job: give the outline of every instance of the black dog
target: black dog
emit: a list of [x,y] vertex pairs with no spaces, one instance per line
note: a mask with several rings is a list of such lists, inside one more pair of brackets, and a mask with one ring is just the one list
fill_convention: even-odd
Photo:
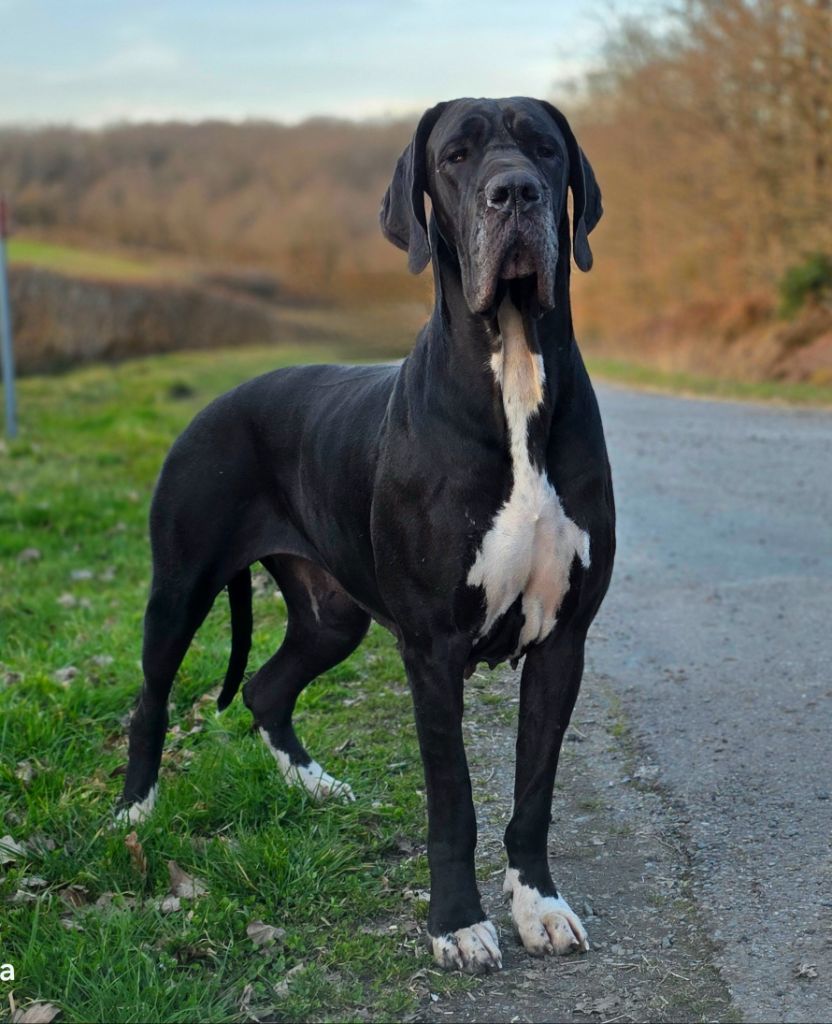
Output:
[[[505,886],[521,941],[530,953],[560,953],[588,947],[585,930],[552,883],[547,857],[547,837],[557,758],[581,681],[586,633],[608,587],[614,554],[614,507],[609,466],[597,403],[574,339],[569,296],[570,250],[582,271],[592,266],[588,235],[601,216],[600,194],[591,168],[563,115],[547,103],[528,99],[462,100],[440,104],[425,113],[397,166],[380,214],[384,235],[407,253],[414,274],[433,262],[436,306],[411,355],[399,366],[306,366],[269,373],[222,396],[201,413],[174,444],[162,471],[150,513],[154,571],[145,621],[143,690],[132,721],[122,816],[135,821],[152,807],[166,726],[169,691],[185,652],[219,592],[227,585],[232,615],[232,654],[218,706],[228,706],[244,674],[252,632],[249,565],[260,560],[284,593],[289,615],[284,644],[244,687],[244,699],[286,778],[320,796],[354,797],[312,760],[292,730],[292,711],[302,688],[355,650],[373,617],[395,634],[412,691],[428,799],[431,898],[428,925],[434,955],[441,964],[475,972],[502,964],[496,933],[482,909],[474,868],[476,823],[462,734],[463,680],[477,664],[524,660],[521,683],[514,808],[505,838],[508,860]],[[566,203],[568,186],[574,200],[572,237]],[[423,196],[428,193],[433,210],[428,227]]]

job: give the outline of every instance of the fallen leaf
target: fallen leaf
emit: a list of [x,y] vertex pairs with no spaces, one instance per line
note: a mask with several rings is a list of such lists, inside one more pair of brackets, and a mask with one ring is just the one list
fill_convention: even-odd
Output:
[[277,942],[282,942],[286,934],[284,929],[267,924],[259,920],[255,920],[248,924],[246,930],[246,934],[257,947],[269,946]]
[[148,869],[148,862],[141,843],[138,839],[136,831],[133,831],[124,838],[125,845],[128,850],[133,867],[142,878],[146,877]]
[[10,898],[10,902],[14,904],[18,904],[37,901],[37,895],[31,892],[20,889],[16,891],[14,895]]
[[73,594],[66,592],[60,595],[56,600],[59,605],[64,608],[73,608],[78,604],[77,599]]
[[177,896],[167,895],[158,904],[159,911],[163,914],[169,914],[179,912],[181,909],[181,905],[180,898]]
[[205,941],[201,942],[184,944],[175,949],[174,954],[175,958],[181,965],[185,965],[199,961],[211,959],[216,956],[216,951]]
[[38,876],[26,876],[20,880],[19,885],[25,889],[34,889],[45,888],[48,884],[47,880]]
[[28,786],[32,781],[34,777],[34,770],[31,761],[24,760],[17,763],[15,773],[15,777],[25,785],[23,786]]
[[60,1008],[50,1003],[36,1003],[29,1004],[25,1011],[18,1009],[12,1017],[13,1024],[50,1024],[61,1012]]
[[185,898],[194,899],[206,894],[208,890],[204,883],[199,879],[188,874],[174,861],[170,860],[167,864],[170,878],[170,895]]
[[247,983],[244,987],[241,994],[238,1007],[241,1012],[246,1015],[254,992],[253,984]]
[[796,965],[794,970],[797,978],[809,980],[814,979],[818,977],[818,973],[816,965],[813,963],[804,962]]
[[113,664],[115,658],[111,655],[105,654],[101,654],[92,656],[91,660],[97,667],[107,667]]
[[4,866],[13,863],[20,858],[26,856],[26,851],[24,847],[13,839],[10,834],[0,838],[0,865]]
[[42,856],[45,852],[53,852],[56,848],[56,843],[53,838],[41,832],[33,834],[29,839],[27,844],[30,850],[37,854]]
[[60,891],[60,898],[69,907],[76,908],[83,907],[89,903],[89,891],[83,885],[73,884],[65,887]]
[[105,910],[110,908],[112,904],[114,893],[108,891],[101,894],[94,903],[95,908],[101,910]]
[[84,930],[83,926],[71,918],[67,917],[60,918],[60,922],[64,929],[69,931],[74,930],[83,932]]
[[280,998],[284,998],[288,996],[289,992],[290,982],[300,973],[306,969],[306,965],[302,963],[296,965],[288,971],[283,980],[273,986],[274,993]]
[[29,547],[22,550],[18,555],[18,561],[23,562],[28,562],[40,560],[42,556],[41,550],[33,547]]
[[52,674],[55,681],[64,686],[67,686],[71,680],[75,678],[79,673],[77,666],[69,665],[57,670]]

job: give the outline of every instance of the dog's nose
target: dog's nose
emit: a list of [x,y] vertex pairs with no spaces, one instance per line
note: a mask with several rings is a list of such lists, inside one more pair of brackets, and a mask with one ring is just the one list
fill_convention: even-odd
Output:
[[499,211],[509,211],[516,208],[518,212],[523,212],[541,201],[541,191],[538,181],[530,174],[526,172],[508,171],[496,174],[488,183],[485,189],[485,195],[488,206]]

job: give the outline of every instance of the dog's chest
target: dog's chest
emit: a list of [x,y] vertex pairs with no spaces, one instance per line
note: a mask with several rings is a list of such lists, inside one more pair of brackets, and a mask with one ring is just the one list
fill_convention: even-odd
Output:
[[585,568],[589,565],[589,536],[564,513],[559,497],[544,471],[532,465],[528,445],[528,423],[543,401],[544,370],[541,357],[530,351],[523,332],[522,317],[507,299],[497,315],[502,337],[502,348],[492,359],[492,369],[501,392],[508,427],[513,476],[512,492],[484,536],[467,578],[468,585],[484,588],[487,611],[478,636],[484,637],[504,613],[522,596],[523,623],[514,655],[519,655],[526,647],[545,638],[555,626],[559,608],[567,592],[572,564],[576,555]]

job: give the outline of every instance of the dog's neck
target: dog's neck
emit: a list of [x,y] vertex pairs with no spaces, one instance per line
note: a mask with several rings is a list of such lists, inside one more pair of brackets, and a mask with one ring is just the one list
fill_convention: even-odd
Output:
[[501,387],[507,381],[498,379],[504,367],[513,375],[516,388],[541,388],[539,434],[547,434],[561,389],[570,381],[574,365],[574,343],[569,292],[570,243],[567,222],[560,228],[560,254],[556,275],[555,308],[538,317],[512,307],[510,298],[503,299],[503,308],[490,318],[471,313],[464,296],[459,261],[431,222],[432,262],[435,286],[435,305],[432,316],[409,361],[411,372],[420,374],[426,399],[447,418],[478,426],[480,432],[491,423],[499,436],[505,431]]

